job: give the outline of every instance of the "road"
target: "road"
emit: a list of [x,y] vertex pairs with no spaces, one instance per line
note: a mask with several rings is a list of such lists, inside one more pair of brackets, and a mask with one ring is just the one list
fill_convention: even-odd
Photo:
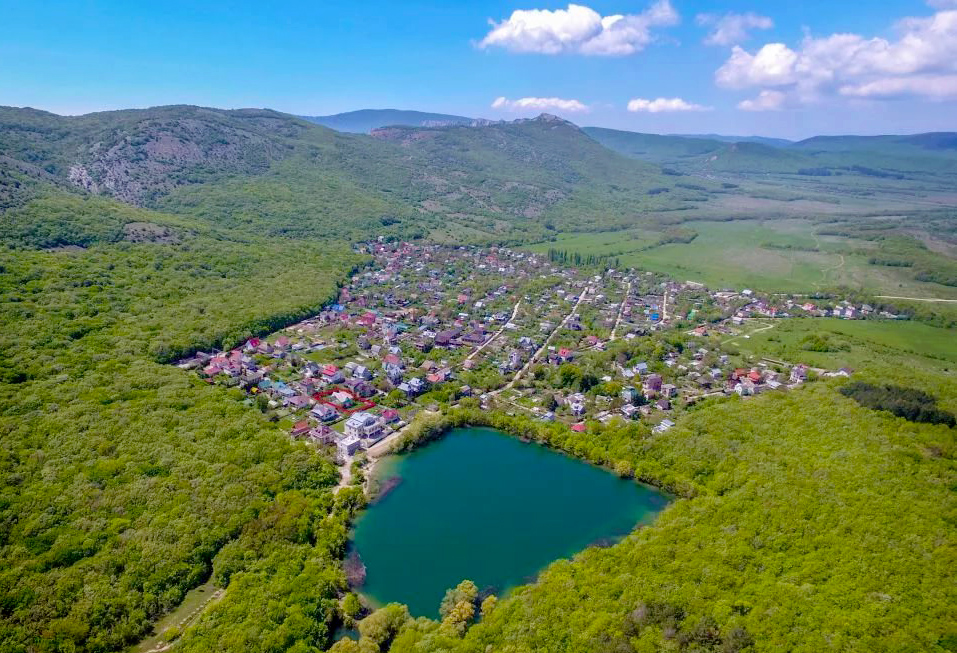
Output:
[[957,299],[948,299],[926,298],[895,296],[876,295],[875,297],[883,299],[893,299],[914,301],[929,302],[952,303],[957,303]]
[[483,344],[477,348],[470,354],[466,358],[463,362],[470,360],[475,356],[482,351],[501,335],[509,324],[513,322],[516,317],[521,303],[520,299],[515,305],[511,316],[502,327]]
[[[409,423],[374,444],[366,450],[366,455],[371,459],[376,458],[388,453],[391,446],[411,425],[414,418],[412,418]],[[441,413],[422,409],[417,415],[430,416],[436,416]]]
[[[721,344],[726,344],[735,340],[739,339],[773,328],[776,324],[776,322],[772,321],[763,326],[747,333],[743,333],[736,335],[724,340]],[[749,322],[756,318],[745,318]]]
[[571,311],[565,317],[560,324],[556,326],[548,336],[543,344],[520,370],[516,372],[511,381],[501,388],[487,393],[491,396],[495,396],[508,389],[511,389],[515,384],[541,355],[546,351],[549,344],[555,336],[568,322],[578,309],[589,289],[588,285],[583,290]]
[[624,309],[632,288],[632,283],[628,281],[627,287],[620,305],[616,321],[610,336],[609,341],[612,341],[616,339],[617,330],[622,319]]

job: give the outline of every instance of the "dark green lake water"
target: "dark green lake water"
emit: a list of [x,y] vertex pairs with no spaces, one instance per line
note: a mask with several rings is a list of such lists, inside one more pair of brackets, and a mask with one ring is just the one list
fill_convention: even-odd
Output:
[[665,495],[540,446],[526,443],[491,428],[456,428],[444,438],[411,453],[382,460],[376,474],[381,481],[398,475],[403,481],[364,513],[356,522],[354,545],[366,567],[366,581],[359,591],[377,604],[392,602],[406,603],[413,615],[435,617],[445,590],[468,578],[481,589],[491,587],[500,595],[510,588],[530,581],[553,560],[570,556],[596,542],[624,536],[638,524],[652,519],[669,501]]

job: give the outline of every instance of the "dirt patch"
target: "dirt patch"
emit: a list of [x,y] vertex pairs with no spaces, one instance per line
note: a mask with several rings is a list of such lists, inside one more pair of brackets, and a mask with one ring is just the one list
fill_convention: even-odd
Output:
[[181,240],[180,236],[173,230],[169,227],[153,223],[145,222],[132,222],[124,225],[124,240],[131,242],[138,243],[178,244]]
[[56,247],[47,248],[43,251],[54,252],[80,252],[85,251],[86,248],[78,245],[64,245]]

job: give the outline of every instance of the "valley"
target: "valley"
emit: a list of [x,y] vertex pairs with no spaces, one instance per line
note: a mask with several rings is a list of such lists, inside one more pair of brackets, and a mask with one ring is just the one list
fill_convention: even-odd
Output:
[[[122,651],[138,645],[180,651],[586,651],[951,650],[956,639],[952,505],[957,324],[953,149],[942,135],[748,144],[584,129],[555,116],[492,122],[410,116],[429,124],[382,125],[363,114],[341,132],[280,112],[174,106],[73,116],[0,108],[0,474],[0,649],[15,651]],[[421,589],[403,574],[453,546],[442,515],[454,512],[467,543]],[[578,473],[612,494],[566,496],[559,484],[521,485]],[[380,496],[390,467],[432,457],[441,459]],[[352,548],[367,558],[367,589],[352,575]],[[507,472],[511,481],[495,495],[481,492],[483,479]],[[527,521],[540,539],[507,545]],[[482,541],[498,527],[504,532],[497,555]],[[416,512],[429,513],[419,537],[411,527]],[[528,553],[505,565],[510,545]]]

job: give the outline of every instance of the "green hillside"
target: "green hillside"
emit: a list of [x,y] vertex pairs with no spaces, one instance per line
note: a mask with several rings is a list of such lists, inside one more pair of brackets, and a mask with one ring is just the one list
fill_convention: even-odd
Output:
[[258,234],[355,240],[372,231],[406,237],[425,236],[439,228],[441,239],[456,241],[534,238],[568,223],[604,226],[633,221],[642,210],[680,208],[684,202],[706,199],[701,192],[681,188],[654,167],[630,160],[596,144],[573,124],[549,117],[473,127],[379,129],[371,136],[336,132],[287,115],[265,110],[224,111],[194,107],[176,106],[65,117],[27,109],[0,109],[0,179],[10,180],[0,198],[13,209],[44,192],[104,195],[132,204],[190,216],[207,225]]
[[691,159],[720,150],[725,146],[722,142],[704,137],[690,137],[640,133],[594,127],[587,127],[583,130],[595,140],[605,146],[627,156],[646,161],[665,164]]

